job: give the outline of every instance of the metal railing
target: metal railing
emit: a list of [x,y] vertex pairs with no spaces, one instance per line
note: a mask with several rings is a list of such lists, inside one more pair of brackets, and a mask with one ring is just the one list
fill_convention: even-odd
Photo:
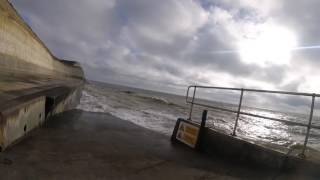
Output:
[[[305,157],[305,152],[310,134],[310,132],[311,128],[318,129],[320,129],[320,126],[314,125],[312,125],[313,114],[314,110],[315,99],[316,97],[320,97],[320,94],[310,93],[303,93],[293,92],[279,91],[261,90],[255,89],[233,88],[222,87],[204,86],[198,86],[194,85],[188,87],[186,97],[186,102],[190,104],[189,120],[191,120],[194,105],[215,109],[232,113],[236,113],[236,117],[232,134],[234,137],[236,134],[236,132],[240,115],[244,115],[249,116],[266,119],[274,121],[286,123],[286,124],[294,126],[299,126],[306,127],[307,131],[302,151],[300,155],[301,157]],[[245,92],[270,93],[268,94],[279,94],[299,96],[304,96],[311,97],[311,103],[309,117],[308,124],[300,123],[277,118],[258,115],[247,112],[241,111],[242,106],[242,102],[244,95]],[[224,90],[239,91],[239,102],[238,106],[237,111],[229,109],[222,107],[214,106],[195,102],[196,93],[197,89],[213,89]],[[194,89],[192,99],[191,101],[187,100],[189,99],[189,92],[192,87]]]

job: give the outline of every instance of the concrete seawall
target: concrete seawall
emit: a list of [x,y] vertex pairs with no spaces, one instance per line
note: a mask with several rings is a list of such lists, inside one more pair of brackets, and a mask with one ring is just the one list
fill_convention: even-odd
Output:
[[6,0],[0,0],[0,55],[1,59],[0,64],[2,69],[15,70],[26,72],[30,72],[31,69],[34,72],[46,74],[50,74],[71,75],[81,77],[84,75],[81,69],[77,64],[73,65],[67,65],[63,61],[59,61],[56,57],[55,58],[42,42],[30,28],[17,13],[10,3]]
[[85,80],[83,70],[77,62],[62,60],[59,59],[52,54],[40,39],[22,19],[10,3],[6,0],[0,0],[0,103],[0,149],[3,150],[10,145],[16,142],[29,132],[43,123],[49,117],[53,115],[75,107],[79,102],[81,95],[81,89]]
[[[191,148],[206,154],[210,157],[214,158],[218,156],[231,163],[237,164],[241,166],[249,167],[254,170],[254,168],[261,168],[267,170],[275,171],[274,177],[277,177],[281,174],[286,173],[300,175],[304,176],[304,179],[314,178],[319,179],[320,175],[319,170],[320,164],[318,158],[319,153],[315,155],[318,157],[312,156],[307,156],[305,159],[295,155],[297,152],[294,148],[288,149],[286,153],[284,149],[280,150],[272,149],[257,143],[251,142],[241,137],[229,135],[223,132],[219,132],[217,129],[205,127],[205,117],[201,124],[192,121],[179,118],[176,123],[171,139],[172,142],[184,145],[190,147],[190,142],[194,139],[197,145]],[[194,133],[190,129],[199,129],[199,131]],[[197,134],[194,136],[191,134]]]

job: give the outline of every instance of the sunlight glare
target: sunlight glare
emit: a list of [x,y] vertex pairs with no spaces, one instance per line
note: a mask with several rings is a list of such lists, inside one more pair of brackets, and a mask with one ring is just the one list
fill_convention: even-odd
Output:
[[261,66],[276,65],[286,65],[290,63],[291,53],[292,49],[296,47],[297,43],[294,33],[287,29],[276,25],[267,24],[261,27],[260,27],[258,31],[245,37],[241,40],[239,44],[240,54],[241,60],[248,64],[256,64]]

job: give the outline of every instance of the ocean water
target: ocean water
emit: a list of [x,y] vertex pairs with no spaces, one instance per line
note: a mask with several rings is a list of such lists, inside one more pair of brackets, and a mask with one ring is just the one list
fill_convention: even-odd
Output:
[[[170,136],[173,130],[177,118],[188,118],[189,114],[190,105],[185,103],[185,97],[181,96],[151,91],[122,86],[96,82],[89,82],[84,88],[80,104],[77,108],[85,111],[109,113],[124,120],[129,121],[144,127],[164,134]],[[305,127],[287,125],[285,123],[247,116],[240,116],[239,121],[239,125],[237,129],[237,136],[244,138],[251,141],[266,145],[274,145],[286,147],[298,146],[302,146],[304,141],[307,128]],[[208,115],[207,126],[228,134],[232,133],[236,116],[235,114],[211,109],[209,109]],[[308,118],[306,115],[273,111],[254,108],[243,108],[244,111],[255,114],[270,117],[279,118],[295,122],[301,122],[306,123]],[[320,151],[320,131],[312,128],[308,143],[308,147]],[[200,121],[202,111],[205,109],[194,105],[192,117],[192,121]],[[226,107],[228,105],[217,102],[211,102],[214,106]],[[319,125],[318,120],[313,123]],[[230,109],[236,108],[230,105]]]

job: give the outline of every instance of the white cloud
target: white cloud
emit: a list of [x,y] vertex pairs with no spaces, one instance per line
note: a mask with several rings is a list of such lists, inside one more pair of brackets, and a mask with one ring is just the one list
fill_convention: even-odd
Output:
[[[270,57],[260,63],[249,63],[239,53],[239,44],[252,36],[256,36],[267,26],[286,30],[283,34],[293,33],[297,38],[297,44],[304,45],[313,45],[320,41],[320,30],[317,23],[319,15],[317,9],[318,1],[298,1],[294,3],[288,0],[284,1],[268,0],[259,1],[251,0],[161,0],[67,0],[27,0],[23,1],[13,0],[14,5],[40,37],[56,55],[62,58],[77,60],[83,64],[90,79],[107,79],[117,81],[145,86],[156,86],[157,82],[170,85],[174,84],[178,87],[192,83],[210,84],[224,86],[240,86],[271,89],[319,91],[319,87],[315,85],[318,75],[314,75],[320,54],[317,50],[293,52],[290,63],[279,63],[273,56],[263,55]],[[266,48],[277,49],[272,47],[272,41]],[[276,40],[285,36],[279,35]],[[265,51],[270,54],[276,51]]]

